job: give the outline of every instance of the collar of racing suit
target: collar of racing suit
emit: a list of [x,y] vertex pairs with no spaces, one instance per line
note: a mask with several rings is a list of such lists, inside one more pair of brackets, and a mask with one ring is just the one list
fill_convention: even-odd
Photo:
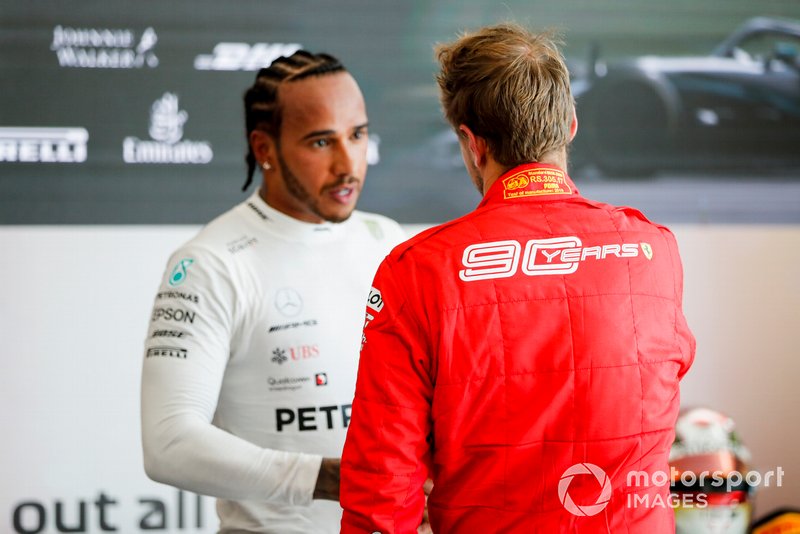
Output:
[[578,189],[565,171],[553,165],[537,163],[528,163],[513,168],[502,175],[491,185],[478,207],[482,207],[488,204],[525,199],[530,200],[542,200],[578,194]]
[[249,198],[246,203],[252,216],[259,219],[264,223],[266,230],[288,241],[300,241],[323,242],[337,239],[344,234],[344,228],[353,217],[341,223],[324,222],[320,223],[313,223],[301,221],[283,213],[268,205],[260,196],[258,189]]

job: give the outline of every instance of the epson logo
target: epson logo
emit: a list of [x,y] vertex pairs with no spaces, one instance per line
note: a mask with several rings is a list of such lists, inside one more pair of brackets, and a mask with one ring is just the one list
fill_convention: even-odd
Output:
[[141,140],[132,136],[126,137],[123,141],[123,161],[130,164],[209,164],[213,158],[213,151],[209,142],[205,141],[199,141],[181,140],[183,136],[183,125],[188,119],[188,112],[180,109],[178,97],[175,93],[166,92],[151,105],[149,133],[153,140]]
[[87,144],[90,133],[84,128],[16,127],[0,127],[0,162],[45,163],[81,163],[87,160]]
[[171,308],[154,308],[152,316],[152,323],[160,319],[169,321],[194,323],[195,318],[196,314],[197,313],[178,308],[177,309]]
[[520,269],[526,276],[549,275],[563,275],[575,273],[581,263],[591,258],[595,260],[604,260],[610,257],[629,258],[637,257],[641,246],[648,260],[652,258],[652,247],[647,243],[638,243],[606,244],[597,246],[583,247],[580,238],[573,236],[544,239],[533,239],[526,242],[524,249],[521,243],[515,240],[507,240],[476,244],[466,247],[462,256],[463,269],[459,271],[459,278],[466,282],[479,280],[505,278],[515,275]]
[[155,31],[152,27],[145,28],[137,42],[135,32],[129,29],[87,28],[79,28],[63,27],[59,25],[54,28],[51,50],[55,51],[60,67],[73,68],[91,68],[132,69],[158,66],[158,59],[153,51],[158,38]]
[[252,45],[239,42],[221,42],[215,45],[212,54],[202,54],[195,57],[194,66],[195,70],[231,71],[237,70],[254,71],[268,66],[277,58],[283,56],[288,57],[301,48],[301,44],[265,43],[257,43]]
[[185,359],[187,358],[187,350],[185,349],[174,347],[154,347],[148,349],[146,357],[148,358],[153,357],[163,357]]

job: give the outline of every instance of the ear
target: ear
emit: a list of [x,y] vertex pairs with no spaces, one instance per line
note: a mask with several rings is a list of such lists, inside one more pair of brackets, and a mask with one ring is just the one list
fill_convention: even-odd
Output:
[[474,134],[468,126],[463,124],[458,127],[459,133],[466,142],[474,167],[479,169],[486,165],[488,146],[486,140],[483,138]]
[[258,166],[260,166],[266,161],[270,166],[274,168],[277,162],[276,153],[276,145],[275,141],[270,134],[262,130],[253,130],[249,136],[249,141]]
[[571,142],[574,138],[577,132],[578,128],[578,121],[576,111],[574,106],[573,105],[572,111],[573,111],[572,115],[572,119],[570,127],[570,140]]

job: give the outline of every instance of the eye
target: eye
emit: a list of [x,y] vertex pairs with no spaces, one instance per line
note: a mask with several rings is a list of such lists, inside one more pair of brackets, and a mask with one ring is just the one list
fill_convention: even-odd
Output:
[[353,139],[359,139],[366,138],[367,134],[366,130],[362,129],[358,129],[360,130],[356,130],[353,134]]
[[322,139],[317,139],[312,142],[312,146],[318,148],[322,148],[326,147],[330,144],[329,143],[327,139],[321,138]]

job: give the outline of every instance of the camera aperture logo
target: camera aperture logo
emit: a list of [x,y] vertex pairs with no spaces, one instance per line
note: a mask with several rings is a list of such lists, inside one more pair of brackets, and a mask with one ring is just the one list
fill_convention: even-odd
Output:
[[[607,505],[611,497],[612,489],[610,480],[604,471],[599,466],[589,463],[580,463],[569,467],[562,475],[558,487],[558,494],[561,502],[565,509],[574,515],[579,516],[593,516],[601,512]],[[573,500],[568,491],[571,483],[576,476],[585,476],[588,475],[593,475],[601,489],[594,504],[576,504]]]

